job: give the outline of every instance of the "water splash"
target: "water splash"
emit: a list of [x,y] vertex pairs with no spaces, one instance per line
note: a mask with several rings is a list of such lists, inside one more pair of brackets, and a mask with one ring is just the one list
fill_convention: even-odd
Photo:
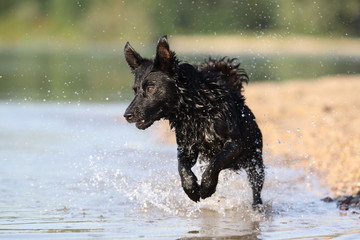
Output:
[[[177,172],[177,165],[176,154],[172,152],[162,152],[129,148],[113,152],[98,152],[89,156],[86,176],[83,181],[86,185],[102,191],[113,191],[130,201],[137,210],[145,212],[155,212],[159,210],[165,214],[180,216],[198,216],[207,212],[224,216],[231,214],[241,215],[243,220],[254,220],[268,217],[273,214],[281,214],[290,210],[295,214],[294,209],[304,207],[308,208],[314,199],[314,193],[308,191],[310,186],[315,185],[299,170],[294,170],[286,168],[270,166],[266,169],[266,180],[263,193],[265,209],[265,214],[257,214],[251,210],[252,194],[245,172],[236,172],[225,170],[220,173],[217,191],[213,196],[198,203],[191,202],[182,190],[180,179]],[[193,170],[200,180],[202,166],[195,166]]]

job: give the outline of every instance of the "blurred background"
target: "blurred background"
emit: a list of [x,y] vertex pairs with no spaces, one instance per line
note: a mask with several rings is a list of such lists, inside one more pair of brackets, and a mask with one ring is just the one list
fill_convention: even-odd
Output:
[[[0,192],[4,197],[0,199],[0,237],[29,239],[87,239],[93,237],[111,239],[178,239],[182,237],[212,239],[244,235],[241,239],[293,238],[300,239],[320,239],[343,236],[349,239],[360,239],[358,210],[338,213],[335,205],[326,205],[318,199],[325,197],[325,192],[333,197],[354,194],[352,204],[360,207],[360,0],[179,0],[175,1],[155,0],[0,0]],[[146,131],[140,131],[125,121],[122,115],[132,97],[133,77],[123,55],[123,48],[127,40],[144,57],[153,57],[158,39],[164,34],[181,61],[198,63],[209,57],[237,57],[251,78],[245,89],[246,101],[256,116],[264,138],[264,156],[267,174],[263,194],[269,213],[265,218],[249,213],[251,196],[245,175],[224,175],[224,184],[219,184],[217,196],[193,205],[181,189],[177,172],[174,134],[164,122],[157,123]]]
[[309,79],[326,75],[360,73],[360,43],[360,2],[356,0],[339,1],[335,0],[322,0],[314,1],[292,0],[193,1],[189,0],[175,1],[158,0],[154,1],[81,0],[77,1],[47,0],[0,0],[0,99],[7,100],[38,101],[120,101],[129,99],[128,90],[133,81],[123,58],[122,50],[126,41],[130,41],[134,48],[147,57],[153,56],[156,42],[160,36],[167,34],[172,48],[180,55],[180,59],[197,63],[209,55],[237,57],[247,70],[252,81],[282,81],[292,79]]

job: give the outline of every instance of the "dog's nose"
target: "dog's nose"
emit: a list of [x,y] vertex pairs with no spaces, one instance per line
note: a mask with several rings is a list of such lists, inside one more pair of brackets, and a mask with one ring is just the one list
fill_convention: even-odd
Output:
[[124,117],[125,117],[127,121],[131,121],[133,119],[134,115],[131,113],[127,113],[127,111],[124,115]]

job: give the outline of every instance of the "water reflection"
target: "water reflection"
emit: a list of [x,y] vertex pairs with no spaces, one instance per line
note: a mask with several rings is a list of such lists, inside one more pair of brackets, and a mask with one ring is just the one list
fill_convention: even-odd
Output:
[[7,50],[0,53],[0,73],[1,77],[0,86],[0,97],[3,99],[11,99],[34,100],[46,101],[50,100],[57,101],[74,101],[78,100],[89,101],[104,101],[109,100],[118,101],[121,96],[122,89],[130,87],[130,75],[128,71],[126,75],[127,66],[121,62],[117,53],[102,55],[93,55],[85,53],[57,52],[58,53],[44,52],[20,52]]
[[[222,218],[211,216],[205,214],[200,225],[200,230],[192,230],[188,231],[188,234],[194,234],[194,237],[187,237],[177,239],[179,240],[197,240],[224,239],[253,240],[262,239],[260,236],[261,232],[260,227],[260,222],[254,221],[239,221],[239,219],[235,219],[230,216],[222,217]],[[195,235],[199,235],[203,235],[200,237]],[[213,237],[215,236],[222,236],[220,237]]]
[[[128,100],[131,94],[130,89],[132,82],[132,77],[122,55],[122,51],[104,48],[104,51],[97,49],[94,55],[92,51],[31,51],[8,49],[0,50],[0,99],[25,100],[48,101],[115,101]],[[264,55],[229,56],[237,57],[249,74],[252,81],[260,81],[267,80],[282,81],[290,79],[310,79],[325,75],[342,74],[360,74],[360,57],[316,56],[286,56]],[[180,59],[190,62],[200,62],[208,56],[180,56]]]

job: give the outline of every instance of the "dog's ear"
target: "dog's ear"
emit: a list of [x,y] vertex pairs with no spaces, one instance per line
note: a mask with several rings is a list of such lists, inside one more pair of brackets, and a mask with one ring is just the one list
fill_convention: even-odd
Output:
[[161,37],[158,42],[156,52],[155,62],[155,66],[161,70],[166,71],[168,72],[171,61],[172,53],[171,53],[167,39],[167,38],[166,34],[165,36]]
[[135,51],[129,43],[130,42],[127,42],[124,48],[124,52],[125,58],[128,64],[132,70],[134,70],[140,66],[143,61],[143,59],[140,55],[140,54]]

